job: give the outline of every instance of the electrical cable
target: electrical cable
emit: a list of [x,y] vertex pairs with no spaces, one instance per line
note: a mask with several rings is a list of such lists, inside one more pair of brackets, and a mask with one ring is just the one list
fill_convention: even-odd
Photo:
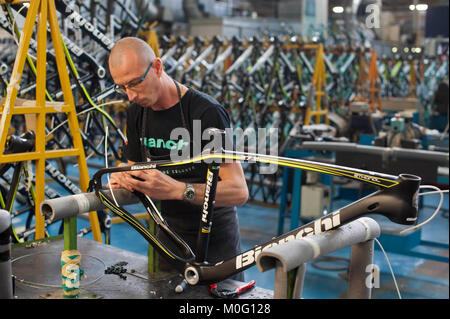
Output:
[[95,103],[87,91],[85,86],[84,85],[74,64],[70,54],[66,45],[62,37],[61,38],[61,42],[62,40],[63,47],[67,60],[72,71],[78,84],[82,90],[90,105],[93,107],[103,115],[103,117],[107,119],[114,127],[121,138],[124,142],[126,145],[127,143],[127,139],[120,129],[115,123],[111,116],[97,105]]
[[[442,190],[435,186],[431,185],[422,185],[419,189],[423,189],[427,188],[437,190],[435,191],[423,193],[419,193],[418,196],[437,194],[439,193],[441,196],[438,206],[430,218],[429,218],[425,221],[415,226],[406,229],[401,231],[400,234],[402,234],[411,230],[417,229],[421,227],[431,221],[436,215],[439,212],[443,202],[443,194],[449,192],[449,190]],[[395,276],[388,258],[386,253],[383,247],[379,241],[375,238],[374,240],[375,240],[381,249],[384,255],[387,262],[392,275],[393,279],[399,299],[402,299],[398,285]]]
[[[106,126],[105,129],[105,163],[107,169],[108,167],[108,159],[107,152],[108,130],[108,126]],[[113,190],[111,186],[109,175],[110,174],[106,174],[109,188],[110,190],[111,195],[117,207],[118,206],[119,206],[117,201],[114,195]]]
[[[425,188],[429,188],[437,190],[418,194],[419,196],[437,194],[441,194],[441,199],[438,206],[435,211],[429,219],[418,225],[411,227],[400,232],[401,234],[414,229],[419,228],[431,221],[436,215],[440,210],[443,200],[443,193],[448,193],[448,190],[442,190],[432,185],[424,185],[419,187],[420,189]],[[318,266],[317,263],[325,261],[346,260],[345,258],[336,257],[330,256],[323,256],[322,260],[318,260],[312,263],[312,266],[318,269],[325,270],[345,270],[348,269],[343,267],[341,268],[329,268]],[[381,249],[383,253],[389,267],[399,299],[402,299],[400,291],[393,271],[387,255],[383,247],[379,241],[375,237],[375,240]]]
[[[100,104],[84,110],[77,113],[76,115],[78,116],[91,111],[94,109],[98,109],[99,107],[113,104],[122,103],[125,101],[123,100],[114,100],[116,101],[111,101]],[[46,138],[47,137],[54,132],[59,128],[68,122],[68,120],[65,120],[59,124],[46,134]]]
[[[9,5],[8,7],[7,5],[7,11],[11,20],[10,22],[11,26],[11,32],[15,42],[16,42],[17,46],[20,47],[18,40],[19,38],[20,40],[20,35],[22,34],[19,29],[16,22],[17,17],[22,9],[26,7],[27,7],[28,9],[29,5],[28,3],[24,3],[22,7],[17,11],[16,15],[13,15]],[[38,59],[27,52],[26,58],[29,66],[35,76],[37,76],[37,70],[32,58],[34,58],[34,61]],[[49,93],[47,89],[45,89],[45,94],[49,100],[49,101],[53,102],[54,101]],[[7,85],[9,85],[8,82]]]
[[[78,72],[75,66],[65,43],[63,38],[61,37],[62,42],[64,51],[69,65],[73,73],[78,84],[82,90],[89,103],[93,107],[88,110],[96,109],[102,114],[104,119],[107,118],[108,122],[112,124],[123,141],[127,145],[127,139],[120,129],[115,123],[111,116],[99,107],[108,104],[96,105],[93,101],[82,82]],[[15,22],[18,15],[23,8],[28,7],[28,3],[27,6],[23,5],[13,18],[11,28],[20,34],[16,23]],[[30,67],[35,75],[37,74],[34,64],[30,58],[30,56],[28,53],[27,57]],[[53,103],[53,100],[46,89],[46,95],[49,100]],[[14,32],[12,32],[15,40],[18,45],[17,40],[18,35]],[[57,129],[55,127],[47,136]],[[59,127],[63,124],[61,123],[58,127]],[[82,114],[81,112],[78,114]]]
[[[105,127],[105,142],[104,147],[105,153],[104,151],[105,161],[105,167],[108,168],[108,141],[109,127],[107,124]],[[108,184],[110,191],[112,197],[116,205],[118,205],[118,203],[114,195],[113,189],[112,189],[109,176],[111,174],[107,174],[106,176],[107,178]],[[105,242],[108,244],[110,244],[109,232],[105,230]]]
[[420,189],[428,188],[436,190],[435,192],[419,193],[418,196],[440,193],[441,197],[438,206],[430,218],[429,218],[425,221],[419,224],[409,228],[400,231],[400,234],[403,234],[409,231],[418,229],[419,228],[431,221],[437,214],[440,210],[443,203],[444,197],[443,193],[449,192],[449,190],[441,190],[437,187],[432,185],[423,185],[419,187],[421,188]]
[[[13,15],[12,24],[12,26],[16,26],[16,22],[17,18],[22,10],[25,8],[29,8],[29,3],[24,3],[21,8],[17,11],[15,15]],[[12,32],[13,38],[18,48],[19,46],[20,48],[19,39],[15,32]],[[36,61],[37,59],[36,57],[28,53],[27,52],[27,57],[31,57],[32,58]]]
[[398,286],[397,283],[395,276],[388,258],[386,253],[383,247],[380,242],[379,242],[377,238],[374,238],[374,239],[377,243],[381,249],[384,255],[387,262],[393,278],[394,284],[396,288],[397,293],[399,297],[399,299],[402,299],[400,291]]

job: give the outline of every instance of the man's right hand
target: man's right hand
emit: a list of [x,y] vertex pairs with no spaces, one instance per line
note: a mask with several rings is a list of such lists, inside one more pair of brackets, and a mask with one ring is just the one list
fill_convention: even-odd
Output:
[[[133,186],[126,181],[129,179],[129,172],[114,172],[116,173],[111,173],[110,180],[109,178],[109,182],[107,185],[108,188],[117,189],[122,187],[132,192],[134,191]],[[117,167],[122,167],[131,165],[134,163],[120,163]]]

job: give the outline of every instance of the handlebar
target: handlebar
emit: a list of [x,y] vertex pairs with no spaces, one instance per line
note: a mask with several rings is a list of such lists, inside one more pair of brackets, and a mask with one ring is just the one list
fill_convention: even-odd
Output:
[[27,152],[32,151],[35,145],[35,135],[34,131],[29,131],[20,136],[12,135],[11,135],[7,138],[6,147],[5,149],[7,153],[18,153]]

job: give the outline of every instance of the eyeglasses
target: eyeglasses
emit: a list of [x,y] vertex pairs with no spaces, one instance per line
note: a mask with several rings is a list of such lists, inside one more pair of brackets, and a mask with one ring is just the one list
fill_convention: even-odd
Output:
[[152,66],[154,61],[152,61],[148,67],[144,74],[141,78],[131,81],[127,84],[123,85],[117,85],[117,83],[114,87],[114,90],[118,93],[124,95],[126,95],[126,90],[128,89],[132,89],[134,88],[143,82]]

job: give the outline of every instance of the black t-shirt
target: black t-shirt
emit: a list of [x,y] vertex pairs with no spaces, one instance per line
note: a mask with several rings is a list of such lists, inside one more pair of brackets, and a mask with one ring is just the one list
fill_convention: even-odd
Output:
[[[169,159],[171,150],[179,150],[184,155],[191,158],[201,153],[207,145],[211,145],[209,138],[202,141],[201,136],[204,130],[208,128],[215,128],[223,130],[230,127],[230,119],[225,109],[215,100],[211,97],[194,89],[190,88],[181,99],[181,107],[179,103],[166,110],[156,111],[133,104],[127,109],[127,132],[128,144],[125,148],[125,155],[128,160],[135,162],[147,161],[149,154],[151,161]],[[236,207],[215,207],[208,249],[207,260],[212,264],[232,257],[241,252],[239,228]],[[196,249],[197,235],[200,223],[202,210],[200,206],[177,200],[162,200],[161,205],[161,212],[172,229],[184,239],[197,255]],[[159,169],[164,173],[178,180],[193,183],[205,183],[208,165],[204,163],[194,163],[192,164]],[[171,137],[172,130],[183,128],[184,124],[190,138],[188,144],[183,136]],[[171,249],[177,250],[170,241],[165,240],[165,236],[162,232],[158,237]],[[243,272],[230,278],[243,281]],[[227,144],[222,140],[223,148],[228,149],[233,144]],[[193,144],[198,140],[200,134],[201,146]],[[146,121],[145,132],[142,132],[144,119]],[[182,110],[184,117],[184,122],[181,114]],[[145,112],[147,116],[143,119]]]
[[[126,158],[134,162],[144,162],[148,160],[144,153],[144,147],[151,157],[150,161],[166,159],[170,159],[171,151],[176,150],[178,155],[191,158],[201,153],[207,145],[211,145],[212,138],[203,140],[202,135],[207,128],[215,128],[224,130],[230,127],[230,119],[225,109],[213,98],[190,87],[181,100],[181,108],[179,103],[166,110],[156,111],[146,107],[145,132],[142,132],[144,111],[143,107],[133,104],[127,109],[127,132],[128,144],[125,149]],[[192,164],[159,169],[164,173],[178,180],[193,183],[205,183],[208,165],[204,163],[194,163]],[[186,202],[173,200],[161,201],[161,211],[167,216],[188,216],[199,222],[201,208]],[[171,132],[176,128],[178,133],[184,127],[187,134],[171,137]],[[194,223],[192,227],[198,228],[198,223]],[[181,109],[185,120],[185,125],[181,115]]]

